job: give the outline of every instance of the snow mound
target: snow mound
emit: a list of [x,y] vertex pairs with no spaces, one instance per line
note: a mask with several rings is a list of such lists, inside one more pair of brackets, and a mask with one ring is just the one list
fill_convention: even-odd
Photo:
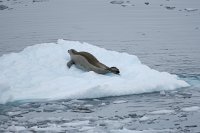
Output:
[[[142,93],[165,90],[172,90],[177,88],[189,86],[185,81],[179,79],[176,75],[172,75],[166,72],[158,72],[141,63],[137,56],[108,50],[86,43],[82,43],[74,41],[66,41],[61,39],[56,43],[45,43],[27,47],[19,53],[13,53],[1,56],[0,59],[0,103],[4,103],[19,100],[39,100],[43,99],[48,100],[68,98],[94,98],[110,96],[114,96],[134,94]],[[65,64],[71,59],[67,51],[70,49],[74,49],[78,51],[88,51],[97,57],[100,61],[109,66],[115,66],[119,68],[121,75],[116,75],[112,74],[102,75],[91,72],[85,72],[73,66],[69,70]]]

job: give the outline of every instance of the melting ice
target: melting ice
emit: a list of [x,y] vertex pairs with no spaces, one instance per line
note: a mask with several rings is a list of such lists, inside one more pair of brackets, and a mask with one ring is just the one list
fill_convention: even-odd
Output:
[[[181,80],[175,75],[170,74],[166,72],[159,72],[141,63],[137,56],[107,50],[87,43],[83,43],[72,41],[58,40],[58,43],[45,43],[27,47],[22,51],[18,53],[12,53],[4,55],[0,57],[0,103],[4,103],[19,100],[39,100],[43,99],[47,100],[69,98],[95,98],[109,96],[115,96],[142,93],[165,90],[172,90],[177,88],[189,86],[185,81]],[[85,72],[73,66],[69,70],[66,65],[70,58],[67,50],[72,48],[78,51],[86,51],[91,53],[97,57],[100,61],[109,66],[115,66],[120,69],[121,76],[112,74],[102,75],[91,72]]]

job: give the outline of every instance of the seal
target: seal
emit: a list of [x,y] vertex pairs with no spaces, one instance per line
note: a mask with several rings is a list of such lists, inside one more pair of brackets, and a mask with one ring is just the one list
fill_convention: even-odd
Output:
[[69,68],[74,64],[76,67],[85,71],[93,71],[99,74],[103,74],[110,73],[119,74],[120,72],[118,68],[114,67],[109,67],[102,63],[97,60],[97,58],[93,55],[87,52],[77,52],[77,51],[73,49],[69,49],[71,50],[68,50],[69,56],[70,54],[71,59],[67,64],[68,68]]

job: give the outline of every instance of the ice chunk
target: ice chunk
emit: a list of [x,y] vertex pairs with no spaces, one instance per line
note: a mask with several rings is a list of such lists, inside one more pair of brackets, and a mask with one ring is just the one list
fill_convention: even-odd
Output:
[[149,113],[151,114],[169,114],[174,113],[174,110],[156,110],[158,111],[153,111]]
[[188,112],[192,111],[196,111],[200,110],[200,107],[198,106],[191,106],[193,107],[188,107],[182,108],[182,110]]
[[142,117],[138,119],[141,121],[145,121],[149,120],[149,117],[145,116]]
[[[45,43],[27,47],[22,51],[18,53],[12,53],[4,55],[0,57],[0,103],[5,103],[11,101],[32,99],[37,100],[43,99],[48,100],[68,98],[78,99],[81,98],[95,98],[111,96],[115,96],[135,94],[166,90],[173,90],[177,88],[189,86],[185,81],[181,80],[175,75],[170,74],[166,72],[158,72],[141,63],[137,56],[107,50],[87,43],[83,43],[72,41],[58,40],[58,43]],[[97,74],[93,72],[85,72],[73,66],[68,70],[66,63],[71,59],[68,53],[68,49],[75,49],[78,51],[86,51],[91,53],[97,57],[100,61],[109,66],[115,66],[120,69],[121,75],[110,74],[104,75]]]
[[87,120],[83,121],[75,121],[67,123],[62,124],[62,126],[70,126],[74,127],[82,125],[88,125],[89,121]]
[[115,101],[112,103],[116,104],[127,103],[129,101],[122,100],[118,100],[120,101]]
[[161,96],[166,96],[166,92],[163,90],[161,90],[160,93]]
[[185,10],[189,12],[196,11],[199,9],[193,8],[185,8]]

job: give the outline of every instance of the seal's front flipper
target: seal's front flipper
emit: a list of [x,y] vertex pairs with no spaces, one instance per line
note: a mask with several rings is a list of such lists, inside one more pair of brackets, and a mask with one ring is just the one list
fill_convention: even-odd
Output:
[[67,64],[68,68],[70,68],[74,63],[71,59]]

